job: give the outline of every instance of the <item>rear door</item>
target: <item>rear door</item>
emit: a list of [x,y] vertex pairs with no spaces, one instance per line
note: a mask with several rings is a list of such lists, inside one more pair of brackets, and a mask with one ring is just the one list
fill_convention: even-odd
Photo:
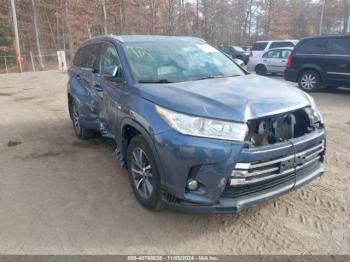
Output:
[[327,77],[327,82],[337,85],[337,86],[346,85],[346,86],[350,85],[350,37],[334,37],[329,40],[328,46],[327,63],[325,64]]
[[281,50],[277,49],[278,50],[271,50],[267,52],[263,55],[263,62],[268,70],[268,72],[278,72],[280,67],[280,56]]
[[97,58],[99,51],[99,45],[94,43],[83,46],[80,48],[73,62],[74,66],[72,67],[73,75],[73,80],[76,84],[77,91],[75,91],[79,96],[81,107],[80,111],[81,117],[89,121],[94,121],[97,117],[99,113],[99,101],[96,97],[93,88],[93,82],[95,77],[96,65]]
[[280,56],[280,58],[278,68],[278,72],[284,73],[283,72],[285,71],[289,55],[290,56],[292,52],[292,50],[290,49],[281,49]]

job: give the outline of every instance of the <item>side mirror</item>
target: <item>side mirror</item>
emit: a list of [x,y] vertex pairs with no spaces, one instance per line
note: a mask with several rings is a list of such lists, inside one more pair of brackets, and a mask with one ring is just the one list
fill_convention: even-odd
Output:
[[117,76],[118,70],[118,66],[114,65],[104,68],[103,75],[107,78],[115,78]]

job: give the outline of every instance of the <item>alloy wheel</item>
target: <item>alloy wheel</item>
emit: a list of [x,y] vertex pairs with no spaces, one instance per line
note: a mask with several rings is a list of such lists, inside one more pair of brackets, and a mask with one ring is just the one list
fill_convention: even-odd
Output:
[[317,79],[315,75],[311,73],[307,73],[309,74],[304,74],[301,79],[301,81],[300,83],[302,88],[306,90],[311,90],[315,88],[317,84]]
[[142,149],[137,147],[132,151],[131,164],[131,171],[135,187],[139,194],[145,199],[149,199],[152,194],[153,190],[153,181],[152,168],[149,160],[146,154]]
[[73,120],[74,128],[77,134],[79,134],[81,130],[81,128],[79,120],[79,114],[78,109],[76,104],[73,104],[72,116]]

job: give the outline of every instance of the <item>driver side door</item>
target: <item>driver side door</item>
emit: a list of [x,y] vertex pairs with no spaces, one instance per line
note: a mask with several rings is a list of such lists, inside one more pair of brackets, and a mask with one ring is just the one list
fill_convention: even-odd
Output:
[[[100,130],[103,135],[115,138],[117,134],[118,116],[118,112],[120,108],[120,99],[123,94],[125,85],[122,69],[118,53],[115,45],[111,42],[103,42],[100,50],[99,69],[99,77],[97,85],[101,88],[102,101],[100,115]],[[118,71],[114,77],[107,76],[104,74],[105,70],[112,66],[118,66]]]

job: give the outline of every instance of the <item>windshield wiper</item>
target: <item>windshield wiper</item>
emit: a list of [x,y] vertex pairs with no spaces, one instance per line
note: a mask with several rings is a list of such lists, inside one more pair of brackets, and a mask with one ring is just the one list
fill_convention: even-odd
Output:
[[137,82],[140,83],[162,83],[160,84],[165,83],[175,83],[166,79],[161,79],[159,80],[141,80]]
[[230,75],[228,76],[220,75],[217,76],[209,75],[195,80],[201,80],[212,79],[223,78],[236,77],[241,75],[235,74],[235,75]]

